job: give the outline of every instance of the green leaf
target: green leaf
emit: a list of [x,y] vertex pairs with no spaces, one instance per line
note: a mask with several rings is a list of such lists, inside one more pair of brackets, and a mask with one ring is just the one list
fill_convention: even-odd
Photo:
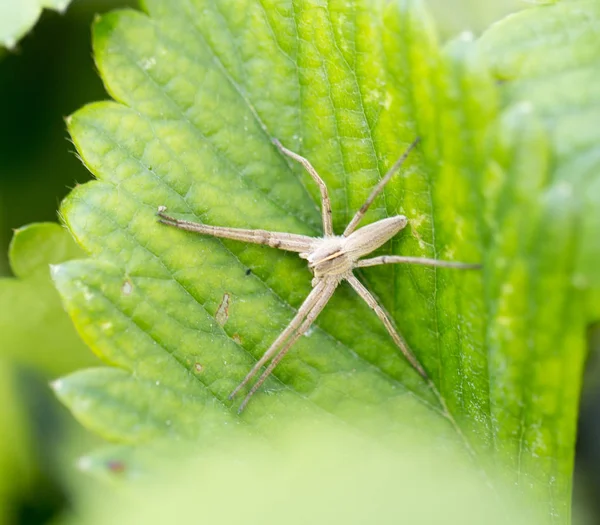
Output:
[[[83,423],[109,439],[133,445],[165,438],[207,439],[229,427],[267,434],[300,414],[332,418],[370,431],[373,418],[384,420],[391,435],[420,431],[473,451],[478,462],[491,472],[490,460],[509,467],[509,480],[532,494],[557,522],[567,521],[578,397],[584,350],[584,290],[574,288],[575,258],[585,256],[570,222],[581,216],[572,195],[558,193],[552,177],[555,151],[544,120],[518,106],[500,114],[502,99],[483,55],[469,41],[457,41],[441,51],[429,18],[418,1],[225,2],[152,0],[145,3],[148,15],[126,10],[101,17],[93,29],[97,66],[114,101],[91,104],[70,117],[69,129],[81,156],[98,180],[76,188],[61,206],[66,224],[92,258],[59,265],[54,280],[83,339],[112,367],[78,372],[57,382],[57,393]],[[309,335],[299,342],[239,418],[227,397],[290,319],[310,290],[310,274],[301,259],[277,250],[202,237],[163,226],[156,221],[156,207],[165,204],[173,215],[210,224],[320,235],[317,189],[301,168],[283,158],[271,142],[272,137],[310,159],[331,189],[335,229],[339,234],[374,185],[417,135],[423,142],[366,217],[365,223],[403,212],[410,226],[380,252],[484,263],[481,273],[394,265],[364,269],[359,276],[385,306],[436,385],[441,401],[399,354],[376,316],[345,285],[339,289]],[[571,214],[569,220],[556,220],[556,203]],[[357,419],[356,406],[371,413],[371,419]],[[225,296],[230,303],[226,317],[220,307]]]
[[[205,522],[230,524],[242,522],[248,524],[274,523],[284,520],[286,524],[325,523],[363,524],[375,521],[379,523],[444,523],[450,525],[508,524],[542,524],[510,492],[507,505],[503,503],[489,486],[481,482],[479,475],[447,451],[432,455],[425,443],[401,442],[390,446],[320,424],[298,421],[291,427],[270,437],[278,447],[268,447],[258,439],[227,440],[201,454],[193,448],[179,447],[178,453],[185,454],[185,461],[159,470],[150,478],[140,480],[118,493],[118,498],[104,492],[96,493],[77,508],[65,524],[87,525],[145,523],[150,525],[168,522],[176,514],[178,523],[197,523],[199,514]],[[115,461],[112,466],[122,477],[128,468],[128,464]],[[319,476],[315,476],[315,465],[319,466]],[[431,495],[435,494],[435,505],[431,504]],[[237,504],[230,504],[233,495]]]
[[15,277],[0,278],[0,331],[2,335],[1,358],[32,367],[47,377],[67,373],[79,367],[94,364],[93,356],[78,337],[69,318],[62,307],[59,297],[51,282],[49,265],[59,263],[82,256],[83,252],[76,245],[66,230],[57,224],[49,223],[38,223],[16,230],[9,249],[9,260]]
[[[513,251],[511,258],[515,281],[502,295],[509,297],[517,290],[524,292],[520,307],[505,302],[512,311],[507,320],[499,307],[497,333],[505,342],[504,347],[512,347],[512,359],[501,364],[517,364],[521,372],[513,375],[507,373],[502,394],[512,407],[507,413],[521,433],[544,428],[547,436],[554,425],[553,452],[546,460],[548,469],[562,473],[554,479],[566,478],[571,469],[572,447],[576,423],[576,409],[581,387],[581,369],[586,350],[586,330],[589,323],[599,319],[600,271],[598,267],[600,214],[597,204],[600,200],[598,108],[598,94],[592,88],[598,75],[596,49],[600,42],[595,27],[600,18],[600,8],[596,2],[575,0],[548,7],[526,10],[495,25],[482,37],[478,52],[488,60],[495,76],[502,84],[503,105],[507,108],[503,141],[513,149],[514,155],[497,157],[501,171],[514,172],[513,190],[498,188],[500,199],[521,201],[520,215],[497,211],[498,231],[509,241],[509,224],[519,222],[519,236],[512,239],[520,244],[520,256]],[[544,135],[547,151],[539,151],[543,139],[523,140],[523,118],[531,119],[530,134]],[[533,444],[542,440],[521,439],[528,451],[534,451]],[[515,159],[524,158],[526,170],[514,170]],[[519,364],[518,355],[532,358],[531,362]],[[521,471],[523,463],[522,458],[514,467]],[[549,425],[548,416],[553,413],[553,425]],[[511,429],[510,422],[504,421],[505,428]],[[541,163],[534,161],[536,150]],[[531,400],[524,407],[521,399]]]
[[[294,20],[286,13],[271,12],[271,20],[258,4],[248,2],[249,20],[237,19],[232,11],[228,23],[242,25],[235,30],[247,36],[243,50],[266,55],[254,61],[236,55],[221,16],[212,6],[201,15],[190,5],[190,12],[165,3],[150,4],[154,19],[130,11],[109,15],[96,23],[94,41],[97,62],[110,92],[127,106],[108,103],[93,104],[74,115],[69,124],[75,144],[99,181],[76,189],[62,206],[66,222],[79,241],[96,259],[60,266],[54,277],[82,336],[99,355],[122,370],[86,371],[58,385],[61,394],[85,422],[112,439],[141,440],[171,433],[190,437],[207,431],[209,420],[221,426],[238,420],[225,398],[282,328],[310,290],[310,273],[298,258],[267,248],[220,242],[167,229],[155,221],[156,206],[166,204],[172,212],[213,223],[320,235],[317,191],[298,167],[285,161],[271,143],[269,133],[307,155],[328,181],[334,203],[334,222],[338,232],[364,200],[372,186],[417,133],[416,124],[406,124],[417,113],[405,90],[408,68],[416,84],[423,83],[422,100],[433,87],[429,76],[442,61],[425,17],[416,10],[409,17],[395,9],[385,13],[356,4],[361,31],[384,36],[375,47],[362,36],[351,47],[343,26],[330,27],[329,15],[339,25],[346,15],[306,4]],[[456,439],[456,431],[440,418],[434,395],[402,358],[374,314],[343,286],[311,335],[298,344],[266,389],[276,395],[260,395],[248,410],[248,423],[273,421],[275,415],[315,409],[345,417],[356,402],[386,410],[398,431],[433,414],[445,432]],[[432,270],[393,268],[369,272],[373,288],[393,312],[407,312],[402,328],[434,375],[444,359],[453,360],[440,345],[439,319],[431,315],[431,297],[437,287],[450,301],[458,286],[480,286],[477,274],[444,272],[438,283]],[[469,224],[462,239],[456,240],[440,226],[440,247],[433,246],[427,171],[413,159],[407,176],[394,185],[370,216],[370,220],[403,211],[416,218],[413,228],[393,250],[478,260]],[[214,317],[225,294],[230,296],[229,317],[222,327]],[[448,403],[460,405],[453,381],[443,387]],[[127,407],[123,426],[113,422],[115,405]],[[390,36],[397,24],[406,24],[406,42]],[[410,62],[393,70],[383,64],[409,58]],[[423,128],[432,129],[436,115],[424,115]],[[270,70],[278,73],[277,87],[264,79]],[[434,142],[425,153],[437,165]],[[481,301],[465,299],[465,308],[474,310]],[[418,40],[413,57],[406,57],[404,50]],[[396,293],[384,297],[392,277]],[[143,424],[134,425],[128,418],[144,416]],[[296,27],[307,35],[286,37]],[[290,58],[295,55],[306,67],[299,69]],[[460,210],[448,210],[448,221],[455,218]]]
[[[453,36],[465,31],[472,31],[478,34],[492,23],[514,11],[528,7],[526,2],[522,0],[504,0],[500,3],[496,0],[454,0],[450,3],[446,0],[429,0],[427,4],[438,22],[442,36]],[[528,0],[529,4],[536,0]]]
[[[66,230],[57,224],[39,223],[16,230],[10,246],[9,258],[15,278],[0,278],[0,397],[2,404],[0,416],[0,523],[15,523],[18,504],[33,490],[40,477],[39,457],[23,394],[24,384],[30,385],[23,378],[23,369],[33,370],[42,377],[54,377],[94,363],[94,357],[78,337],[68,316],[62,307],[58,294],[51,282],[49,264],[57,264],[83,255]],[[53,444],[44,442],[45,457],[49,454]],[[67,429],[61,427],[63,440]]]
[[41,14],[43,8],[51,9],[63,13],[66,9],[72,0],[3,0],[0,4],[0,45],[10,49],[14,48],[17,42],[34,26]]
[[600,289],[600,273],[597,263],[600,257],[600,243],[597,238],[600,227],[600,214],[598,207],[600,192],[600,180],[597,175],[600,158],[598,119],[600,95],[593,87],[600,78],[596,49],[600,42],[600,38],[593,26],[600,18],[600,5],[592,0],[573,0],[550,7],[529,10],[514,16],[493,27],[482,39],[481,50],[489,59],[496,77],[506,82],[503,91],[506,106],[528,105],[541,117],[555,155],[549,181],[554,191],[548,197],[553,201],[555,215],[552,222],[562,222],[565,229],[571,227],[572,235],[563,236],[563,242],[573,242],[573,249],[578,255],[574,260],[574,281],[579,289]]

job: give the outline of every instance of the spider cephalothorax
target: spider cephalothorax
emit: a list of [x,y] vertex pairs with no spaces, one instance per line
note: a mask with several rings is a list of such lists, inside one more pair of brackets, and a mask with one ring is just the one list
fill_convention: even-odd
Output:
[[305,253],[301,253],[300,257],[307,259],[316,279],[322,278],[348,275],[356,266],[358,260],[381,246],[407,225],[406,216],[400,215],[378,221],[362,228],[352,233],[348,236],[342,235],[315,239],[310,251]]
[[417,144],[417,138],[375,187],[368,198],[349,223],[342,235],[334,236],[332,224],[331,205],[326,185],[308,160],[285,148],[277,140],[273,141],[282,154],[289,156],[303,165],[320,188],[324,236],[319,239],[297,234],[212,226],[177,219],[165,214],[165,206],[158,207],[159,222],[182,229],[216,237],[227,238],[250,243],[262,244],[288,251],[296,252],[307,261],[310,269],[313,273],[312,290],[290,323],[276,339],[230,396],[231,399],[248,383],[271,358],[271,362],[252,387],[238,409],[243,410],[249,400],[300,336],[306,332],[327,303],[340,283],[345,279],[374,311],[382,321],[396,344],[406,358],[422,377],[431,383],[424,369],[412,353],[394,326],[389,316],[369,291],[352,273],[355,268],[384,264],[405,263],[458,268],[475,268],[479,265],[458,263],[406,256],[384,256],[362,259],[388,241],[407,225],[407,217],[399,215],[380,220],[356,230],[357,226],[372,203]]

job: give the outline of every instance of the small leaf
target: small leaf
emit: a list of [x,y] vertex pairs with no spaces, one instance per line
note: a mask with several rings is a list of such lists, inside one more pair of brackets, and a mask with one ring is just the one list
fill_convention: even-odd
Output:
[[72,0],[3,0],[0,4],[0,45],[10,49],[14,48],[18,41],[33,27],[40,16],[43,8],[51,9],[63,13],[66,9]]
[[29,365],[47,376],[56,376],[93,363],[93,356],[80,340],[62,306],[50,278],[50,265],[59,263],[82,256],[83,252],[78,248],[64,228],[53,223],[38,223],[16,230],[9,249],[9,259],[15,277],[0,278],[0,331],[2,335],[1,356],[17,363]]

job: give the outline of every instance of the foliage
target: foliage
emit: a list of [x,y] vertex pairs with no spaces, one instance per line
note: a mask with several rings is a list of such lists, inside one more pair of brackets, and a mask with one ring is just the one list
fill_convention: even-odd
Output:
[[0,525],[14,523],[14,513],[11,504],[15,497],[31,487],[35,469],[34,456],[30,439],[28,433],[28,426],[23,414],[23,400],[19,397],[16,382],[17,377],[13,367],[6,361],[0,358],[0,395],[4,406],[0,414],[0,428],[3,438],[0,442]]
[[[238,434],[270,435],[301,415],[381,435],[401,443],[409,436],[437,436],[433,446],[470,452],[476,466],[495,479],[497,466],[506,467],[508,480],[532,497],[555,523],[568,522],[576,419],[587,324],[600,318],[598,257],[599,193],[595,92],[598,3],[578,0],[523,11],[490,29],[480,41],[457,40],[441,48],[428,15],[417,0],[332,2],[184,1],[146,0],[146,14],[126,10],[101,17],[94,26],[94,53],[101,76],[115,101],[92,104],[72,115],[67,124],[82,159],[98,180],[76,188],[61,206],[66,225],[91,258],[56,265],[52,273],[65,305],[83,339],[109,366],[80,371],[55,382],[55,391],[81,422],[106,438],[133,446],[125,454],[160,441],[185,440],[207,444]],[[278,367],[275,375],[239,418],[227,395],[282,329],[310,290],[310,275],[302,261],[280,251],[191,235],[156,224],[155,208],[165,204],[174,215],[211,224],[319,234],[318,192],[304,172],[280,156],[269,140],[274,137],[311,160],[331,188],[336,232],[340,232],[382,174],[418,134],[423,143],[368,216],[368,221],[404,212],[411,225],[381,252],[484,263],[481,273],[412,267],[367,268],[361,275],[363,282],[379,297],[432,377],[443,403],[402,359],[373,313],[345,287],[338,291],[314,329]],[[227,315],[216,315],[225,294],[230,297]],[[102,458],[110,471],[111,450]]]
[[[15,278],[0,278],[0,331],[2,338],[0,349],[0,398],[3,404],[0,420],[0,434],[4,437],[0,441],[0,523],[15,523],[15,499],[23,498],[26,491],[31,490],[39,477],[38,452],[35,445],[32,426],[25,408],[27,396],[23,396],[24,370],[34,371],[38,375],[48,378],[90,365],[94,362],[93,356],[78,337],[69,318],[61,307],[59,297],[50,280],[49,265],[82,256],[82,252],[75,244],[66,230],[55,223],[32,224],[16,231],[11,244],[9,256]],[[45,436],[44,445],[46,452],[51,445],[49,436]]]
[[43,8],[53,9],[60,12],[64,12],[72,0],[4,0],[0,5],[0,45],[12,49],[20,39],[33,27],[41,14]]
[[2,357],[16,363],[33,367],[47,377],[53,377],[94,363],[93,357],[77,335],[70,320],[61,307],[60,299],[50,279],[49,265],[60,263],[83,256],[83,252],[77,247],[68,233],[59,224],[47,223],[32,224],[16,231],[9,250],[9,258],[15,278],[0,278],[0,331],[2,335]]
[[[300,420],[284,431],[280,428],[270,438],[272,446],[259,439],[229,439],[199,454],[192,449],[178,450],[178,457],[186,459],[121,488],[119,502],[107,506],[105,494],[98,494],[83,512],[75,514],[65,524],[90,525],[144,523],[151,525],[169,522],[175,514],[179,524],[197,523],[199,518],[208,523],[231,524],[239,523],[256,524],[284,523],[291,525],[309,523],[342,523],[350,525],[372,522],[387,524],[398,523],[399,514],[405,522],[418,524],[443,523],[451,525],[508,524],[519,525],[539,523],[512,494],[510,505],[502,504],[489,485],[481,483],[480,477],[447,451],[433,455],[425,443],[401,441],[385,445],[328,425]],[[315,465],[319,465],[319,475],[315,479]]]

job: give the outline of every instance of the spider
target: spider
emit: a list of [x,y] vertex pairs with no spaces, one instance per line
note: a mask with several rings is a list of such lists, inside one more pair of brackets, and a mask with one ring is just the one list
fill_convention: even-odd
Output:
[[240,405],[238,412],[243,410],[251,398],[294,344],[310,327],[324,308],[340,283],[346,280],[358,294],[375,312],[404,356],[419,374],[433,387],[432,383],[424,369],[394,326],[389,315],[370,292],[353,274],[353,269],[386,264],[406,263],[451,268],[470,269],[479,268],[479,265],[407,256],[384,256],[362,259],[388,241],[407,225],[408,219],[403,215],[391,216],[356,230],[358,225],[373,202],[419,142],[418,137],[406,150],[374,188],[369,196],[347,226],[342,235],[335,235],[333,231],[331,206],[327,186],[307,159],[284,147],[276,138],[272,141],[281,153],[300,163],[320,188],[323,231],[324,237],[315,238],[297,234],[213,226],[177,219],[166,214],[166,206],[158,207],[159,222],[185,230],[211,236],[264,245],[287,251],[297,252],[301,258],[306,259],[313,274],[312,289],[291,321],[229,396],[230,401],[253,379],[267,362],[272,360],[255,382]]

